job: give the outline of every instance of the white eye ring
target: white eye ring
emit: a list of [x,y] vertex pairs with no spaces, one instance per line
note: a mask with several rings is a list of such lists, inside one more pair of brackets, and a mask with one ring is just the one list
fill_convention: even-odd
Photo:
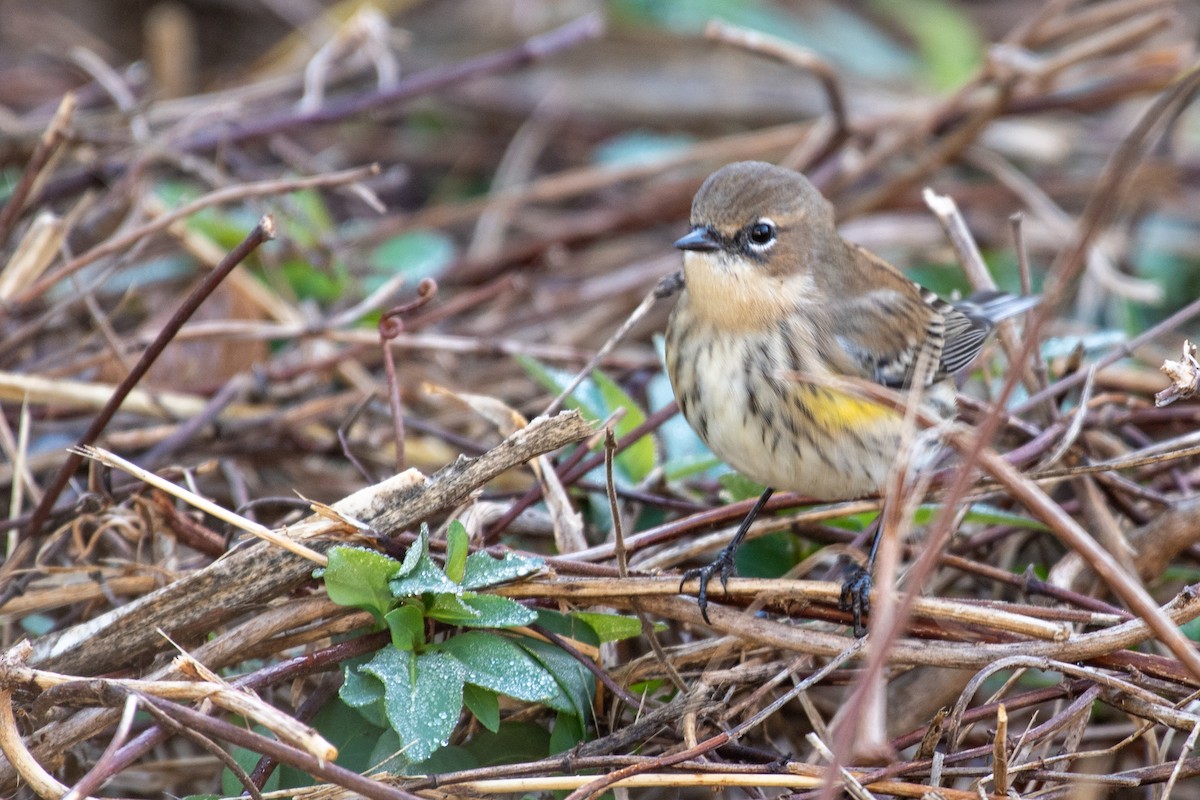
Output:
[[765,252],[775,244],[777,239],[777,228],[774,222],[768,218],[761,218],[746,230],[746,240],[749,247],[756,252]]

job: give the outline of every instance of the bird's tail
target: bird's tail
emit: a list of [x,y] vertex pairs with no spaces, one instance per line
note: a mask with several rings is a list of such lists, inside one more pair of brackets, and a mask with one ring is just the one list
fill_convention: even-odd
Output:
[[1040,295],[1020,296],[994,290],[976,292],[965,299],[953,303],[952,305],[969,317],[986,319],[993,324],[1026,311],[1037,305],[1041,299]]

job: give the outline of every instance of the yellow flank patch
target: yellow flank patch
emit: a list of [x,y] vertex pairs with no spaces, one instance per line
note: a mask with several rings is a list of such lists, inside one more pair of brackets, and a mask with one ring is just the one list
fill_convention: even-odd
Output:
[[834,390],[810,387],[805,387],[803,401],[815,422],[820,426],[828,430],[856,429],[871,425],[881,420],[899,417],[895,411],[877,403]]

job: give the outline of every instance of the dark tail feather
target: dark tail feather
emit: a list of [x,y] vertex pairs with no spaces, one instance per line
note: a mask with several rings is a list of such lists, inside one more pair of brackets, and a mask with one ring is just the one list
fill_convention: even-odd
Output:
[[1039,295],[1025,296],[1018,296],[998,291],[984,291],[976,293],[965,299],[951,304],[956,308],[969,317],[985,319],[993,324],[1026,311],[1037,305],[1041,299]]

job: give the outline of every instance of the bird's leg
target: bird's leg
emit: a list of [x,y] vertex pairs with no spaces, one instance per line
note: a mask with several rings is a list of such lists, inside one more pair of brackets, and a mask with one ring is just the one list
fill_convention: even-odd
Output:
[[839,601],[839,609],[852,612],[855,637],[863,637],[868,631],[862,623],[862,615],[870,611],[870,594],[872,587],[872,571],[882,532],[882,513],[872,524],[873,532],[870,550],[865,567],[851,562],[846,571],[847,576],[842,585]]
[[681,579],[680,590],[687,581],[694,578],[700,578],[700,583],[697,598],[702,617],[706,624],[711,624],[707,614],[708,599],[707,594],[708,583],[714,574],[719,575],[722,589],[726,590],[727,582],[734,568],[734,555],[753,522],[774,492],[773,488],[767,487],[743,521],[729,544],[724,547],[713,561],[704,567],[687,570]]

